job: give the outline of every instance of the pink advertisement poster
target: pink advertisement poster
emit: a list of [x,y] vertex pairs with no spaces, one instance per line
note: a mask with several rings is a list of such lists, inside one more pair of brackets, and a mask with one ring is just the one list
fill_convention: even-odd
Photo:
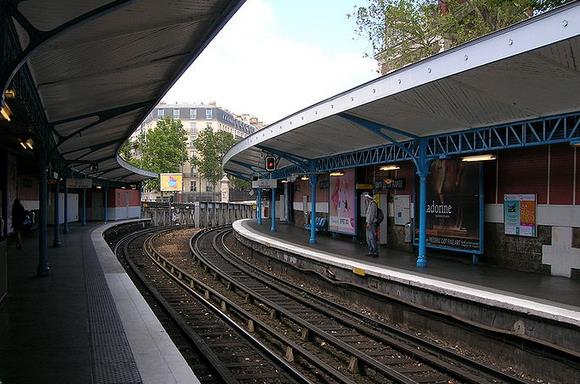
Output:
[[344,176],[330,177],[330,206],[329,231],[339,233],[350,234],[354,235],[356,230],[355,223],[355,174],[353,169],[344,171]]

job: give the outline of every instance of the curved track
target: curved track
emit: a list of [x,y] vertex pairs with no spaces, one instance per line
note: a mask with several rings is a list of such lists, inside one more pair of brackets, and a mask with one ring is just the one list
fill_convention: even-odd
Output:
[[[130,234],[117,244],[116,252],[121,254],[139,279],[147,288],[179,329],[181,340],[176,343],[185,354],[186,359],[202,383],[305,383],[310,382],[283,360],[274,355],[249,333],[232,321],[217,307],[210,302],[202,295],[191,289],[191,284],[185,284],[175,277],[184,275],[172,267],[171,258],[180,259],[182,255],[170,255],[166,258],[160,257],[152,244],[156,241],[166,242],[175,237],[176,232],[189,230],[165,229],[154,233],[150,230]],[[188,251],[186,245],[191,234],[186,234],[181,240],[187,258]]]

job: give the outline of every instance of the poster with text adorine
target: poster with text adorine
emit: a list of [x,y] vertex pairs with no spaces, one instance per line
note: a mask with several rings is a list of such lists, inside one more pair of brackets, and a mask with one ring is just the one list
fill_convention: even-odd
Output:
[[533,237],[537,236],[536,211],[536,194],[504,194],[504,220],[505,234],[510,235],[516,235],[520,236]]

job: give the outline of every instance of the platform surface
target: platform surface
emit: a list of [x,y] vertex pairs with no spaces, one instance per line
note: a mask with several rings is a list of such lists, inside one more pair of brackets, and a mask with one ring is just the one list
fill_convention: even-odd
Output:
[[[8,247],[9,294],[0,307],[0,383],[191,383],[199,382],[115,257],[102,238],[102,230],[116,223],[104,225],[95,224],[85,227],[71,224],[71,232],[62,236],[62,248],[49,248],[50,275],[42,278],[36,277],[38,246],[36,233],[25,236],[23,249],[16,249],[13,242]],[[49,244],[53,243],[50,234]]]
[[371,273],[387,278],[491,305],[535,314],[580,326],[580,281],[574,280],[568,278],[521,272],[482,263],[473,266],[468,258],[428,255],[428,268],[416,268],[416,254],[381,248],[379,258],[366,256],[367,250],[366,245],[347,236],[340,238],[335,238],[323,234],[318,236],[316,244],[308,244],[309,235],[304,229],[291,225],[279,224],[275,233],[270,232],[270,220],[265,220],[262,225],[258,225],[256,220],[242,220],[235,223],[234,228],[245,232],[271,247],[302,252],[305,256],[347,268],[360,267]]

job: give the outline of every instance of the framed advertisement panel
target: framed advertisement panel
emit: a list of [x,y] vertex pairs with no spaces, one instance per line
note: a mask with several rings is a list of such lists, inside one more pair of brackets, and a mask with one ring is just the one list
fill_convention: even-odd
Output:
[[537,228],[536,217],[537,207],[536,194],[504,194],[504,233],[507,235],[513,235],[529,237],[537,237]]
[[[483,175],[481,163],[473,162],[463,162],[459,159],[446,159],[444,160],[435,160],[431,163],[430,172],[427,178],[427,247],[451,250],[476,254],[483,254],[483,248]],[[419,196],[415,196],[415,218],[419,217]],[[418,240],[418,222],[415,222],[415,245]],[[417,181],[416,191],[420,190]]]
[[182,192],[182,173],[160,173],[160,191]]
[[342,176],[330,177],[329,227],[329,231],[339,233],[354,235],[356,234],[356,209],[355,170],[352,169],[344,171]]

